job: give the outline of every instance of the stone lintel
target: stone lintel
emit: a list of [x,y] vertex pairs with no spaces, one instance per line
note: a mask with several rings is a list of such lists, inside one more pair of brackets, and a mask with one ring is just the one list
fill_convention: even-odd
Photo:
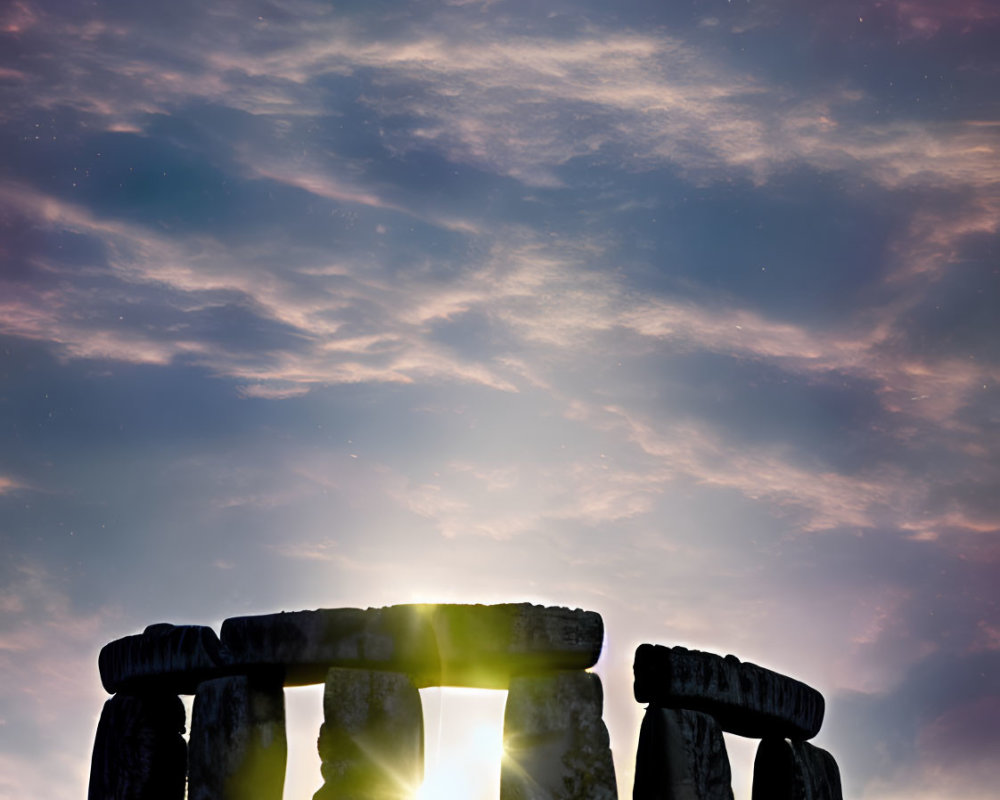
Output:
[[807,742],[786,740],[782,738],[771,737],[761,741],[754,762],[752,800],[843,800],[840,773],[836,761],[830,753]]
[[712,715],[726,732],[754,738],[776,737],[803,740],[814,737],[821,727],[824,711],[824,700],[819,692],[801,682],[729,655],[725,657],[685,648],[642,644],[636,651],[634,665],[634,692],[636,700],[663,707],[700,711]]
[[536,604],[471,605],[445,604],[434,606],[431,619],[440,660],[440,674],[432,672],[421,679],[421,685],[466,686],[473,688],[506,689],[513,675],[545,673],[562,670],[584,670],[596,664],[601,651],[604,630],[602,617],[595,612],[537,605]]
[[617,800],[616,780],[608,732],[602,718],[603,692],[598,675],[578,670],[538,675],[513,677],[510,682],[504,720],[504,753],[501,769],[500,800]]
[[709,715],[699,712],[650,706],[646,710],[640,731],[636,762],[633,800],[733,800],[730,765],[722,731],[717,722]]
[[598,613],[526,604],[487,605],[435,604],[398,605],[375,609],[326,609],[230,618],[223,623],[221,638],[235,668],[248,669],[261,666],[284,666],[286,686],[323,682],[330,667],[388,670],[408,673],[418,686],[460,686],[474,688],[506,689],[512,675],[564,669],[586,669],[598,661],[603,637],[603,623]]
[[422,618],[379,609],[337,608],[228,618],[222,625],[221,637],[234,664],[244,668],[274,667],[284,669],[286,686],[323,683],[330,667],[407,670],[417,663],[431,660],[435,656],[432,631]]
[[176,626],[163,623],[148,626],[142,634],[132,635],[110,642],[102,648],[99,657],[99,668],[103,686],[110,693],[126,691],[139,692],[149,689],[176,694],[194,694],[200,682],[223,674],[224,657],[218,636],[210,627],[187,625]]

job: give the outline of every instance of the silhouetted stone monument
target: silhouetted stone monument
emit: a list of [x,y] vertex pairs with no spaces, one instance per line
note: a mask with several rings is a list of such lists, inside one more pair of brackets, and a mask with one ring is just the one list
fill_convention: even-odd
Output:
[[731,788],[721,786],[730,770],[721,730],[762,740],[754,766],[753,800],[841,800],[839,771],[832,755],[804,741],[818,734],[825,711],[821,693],[803,683],[729,655],[723,656],[682,648],[644,644],[637,647],[634,664],[634,695],[639,702],[650,702],[640,735],[633,800],[705,800],[732,797]]
[[[88,800],[182,800],[187,779],[189,800],[281,800],[286,760],[283,687],[325,682],[324,719],[318,741],[324,783],[314,800],[411,800],[423,775],[423,720],[418,689],[432,685],[508,690],[500,793],[502,800],[616,800],[615,773],[603,711],[601,679],[586,671],[599,660],[604,624],[596,612],[524,604],[474,605],[396,605],[377,609],[328,609],[228,618],[219,637],[208,627],[158,624],[105,645],[98,658],[102,683],[115,696],[106,702],[96,733]],[[721,730],[762,739],[755,763],[753,800],[841,800],[839,771],[832,755],[805,742],[819,731],[825,709],[821,694],[803,683],[732,657],[644,643],[635,654],[635,699],[649,704],[639,736],[633,800],[732,800],[730,769]],[[189,748],[183,740],[184,709],[177,694],[195,694]]]

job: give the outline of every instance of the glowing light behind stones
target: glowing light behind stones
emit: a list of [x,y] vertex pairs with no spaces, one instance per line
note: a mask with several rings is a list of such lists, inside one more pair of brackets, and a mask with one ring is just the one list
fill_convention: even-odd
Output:
[[430,688],[421,690],[425,725],[425,780],[413,800],[495,800],[499,795],[499,784],[502,753],[502,728],[507,692],[451,688]]
[[285,688],[286,733],[288,757],[283,794],[284,800],[309,800],[322,785],[321,762],[317,747],[317,740],[323,719],[323,683],[309,686]]

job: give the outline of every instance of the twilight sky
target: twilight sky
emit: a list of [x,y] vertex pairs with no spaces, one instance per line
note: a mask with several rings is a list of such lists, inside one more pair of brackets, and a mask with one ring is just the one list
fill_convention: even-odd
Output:
[[[628,795],[641,707],[631,698],[630,657],[643,640],[727,652],[803,679],[826,694],[828,719],[817,741],[839,759],[849,800],[987,800],[1000,782],[1000,144],[1000,6],[988,0],[790,0],[341,2],[7,2],[0,16],[0,800],[72,800],[85,792],[92,736],[103,699],[95,659],[103,643],[161,620],[215,625],[234,614],[417,601],[535,601],[601,611],[609,634],[600,672],[623,798]],[[315,694],[289,697],[292,749],[310,759],[320,711]],[[753,745],[730,740],[738,799],[747,797]],[[297,769],[287,800],[305,800],[320,781],[316,765]]]

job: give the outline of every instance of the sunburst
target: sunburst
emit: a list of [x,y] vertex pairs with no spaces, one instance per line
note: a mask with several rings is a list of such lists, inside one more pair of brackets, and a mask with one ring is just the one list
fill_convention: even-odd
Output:
[[472,690],[440,689],[440,711],[436,724],[429,726],[427,761],[424,783],[414,794],[413,800],[491,800],[498,796],[500,766],[503,755],[502,728],[503,693]]

